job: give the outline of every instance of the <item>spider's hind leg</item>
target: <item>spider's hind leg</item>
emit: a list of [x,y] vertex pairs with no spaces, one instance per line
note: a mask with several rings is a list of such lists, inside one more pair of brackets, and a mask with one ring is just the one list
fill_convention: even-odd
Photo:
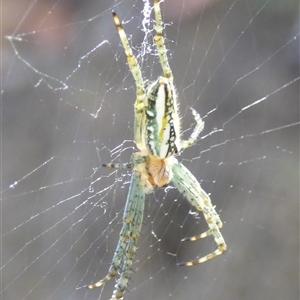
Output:
[[193,131],[189,139],[187,140],[182,140],[181,143],[181,148],[184,149],[189,147],[193,145],[196,141],[199,135],[202,131],[204,128],[204,122],[197,111],[195,109],[191,108],[190,108],[196,122],[196,126]]
[[173,82],[173,74],[168,62],[167,51],[163,35],[163,24],[161,12],[159,2],[158,0],[154,0],[154,7],[156,24],[155,28],[156,32],[155,41],[160,60],[160,63],[162,67],[164,75],[170,82]]
[[117,14],[113,11],[113,18],[117,29],[127,58],[127,62],[135,82],[136,86],[136,94],[135,111],[134,134],[136,143],[138,147],[142,145],[142,138],[141,134],[142,130],[142,124],[144,108],[145,100],[146,95],[144,82],[139,64],[137,59],[133,53],[129,43],[128,39],[124,30],[121,22]]

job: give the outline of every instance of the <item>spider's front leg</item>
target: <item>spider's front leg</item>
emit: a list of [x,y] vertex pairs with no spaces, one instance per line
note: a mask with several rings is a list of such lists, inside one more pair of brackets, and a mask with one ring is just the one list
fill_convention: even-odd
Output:
[[198,211],[202,211],[209,228],[209,230],[197,236],[183,239],[183,240],[195,241],[202,238],[212,235],[216,243],[218,248],[211,253],[205,256],[195,260],[187,262],[179,263],[179,265],[190,266],[202,263],[215,257],[225,252],[227,247],[223,237],[220,231],[222,224],[220,218],[211,202],[210,198],[207,194],[201,187],[199,183],[189,170],[184,166],[176,160],[174,160],[173,169],[172,167],[173,175],[172,182],[177,188]]
[[134,172],[132,176],[130,185],[123,217],[123,226],[121,230],[118,244],[114,254],[112,262],[107,275],[99,281],[93,284],[87,286],[90,290],[101,286],[114,277],[119,273],[120,277],[116,283],[114,292],[111,300],[119,299],[123,297],[130,277],[133,260],[137,247],[137,240],[140,233],[143,216],[145,197],[145,193],[144,189],[141,185],[141,174]]

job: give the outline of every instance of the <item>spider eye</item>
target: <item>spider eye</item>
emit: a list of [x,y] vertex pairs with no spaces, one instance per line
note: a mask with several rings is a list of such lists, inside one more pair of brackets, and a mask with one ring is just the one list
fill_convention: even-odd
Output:
[[173,155],[179,152],[180,148],[180,133],[179,120],[177,110],[176,93],[173,84],[166,77],[159,77],[156,81],[150,84],[147,88],[147,102],[145,108],[145,116],[144,120],[145,124],[144,128],[143,137],[144,144],[149,154],[161,158],[165,158]]

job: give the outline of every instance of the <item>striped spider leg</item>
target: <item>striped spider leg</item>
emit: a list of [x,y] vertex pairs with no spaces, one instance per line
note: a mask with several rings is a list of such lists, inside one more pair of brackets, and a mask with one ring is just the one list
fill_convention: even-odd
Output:
[[143,217],[145,198],[145,190],[141,186],[141,175],[137,172],[133,172],[131,179],[130,185],[123,217],[123,226],[120,233],[120,236],[116,250],[114,254],[112,262],[107,275],[102,279],[94,284],[89,285],[88,288],[91,289],[99,287],[103,285],[112,278],[116,277],[119,272],[121,274],[115,286],[115,289],[111,299],[118,299],[122,298],[126,290],[129,278],[132,271],[132,266],[133,260],[137,247],[137,240],[139,236],[141,228]]
[[210,198],[206,192],[202,189],[199,183],[192,173],[183,165],[176,160],[174,163],[172,168],[173,174],[172,182],[174,185],[187,199],[198,211],[202,211],[204,215],[206,221],[209,227],[209,230],[197,236],[190,237],[182,239],[182,241],[195,241],[206,237],[212,235],[217,245],[217,249],[213,252],[198,259],[192,261],[184,262],[179,263],[178,265],[185,266],[191,266],[202,263],[211,259],[225,252],[227,247],[223,237],[219,229],[222,228],[222,223],[219,216],[211,202]]

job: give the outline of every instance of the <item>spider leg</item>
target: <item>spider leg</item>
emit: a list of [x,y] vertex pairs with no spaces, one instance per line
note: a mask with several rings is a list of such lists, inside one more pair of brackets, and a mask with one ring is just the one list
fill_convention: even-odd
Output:
[[162,67],[164,75],[170,82],[173,82],[173,74],[168,62],[167,51],[164,40],[163,33],[163,24],[162,19],[161,12],[158,0],[154,0],[154,7],[156,24],[155,28],[156,32],[155,41],[160,60],[160,63]]
[[116,276],[118,272],[122,273],[116,284],[112,299],[119,299],[123,297],[130,277],[133,260],[137,247],[137,240],[140,233],[143,216],[145,197],[144,189],[140,185],[140,174],[136,171],[132,176],[123,217],[123,226],[121,230],[118,244],[110,267],[107,275],[99,281],[93,284],[86,286],[90,289],[93,289],[102,286],[108,281]]
[[101,165],[102,167],[109,168],[124,169],[132,169],[134,166],[132,162],[128,163],[120,164],[118,162],[117,164],[111,163],[105,163]]
[[135,153],[132,157],[132,158],[131,162],[122,164],[116,163],[105,163],[100,166],[103,167],[108,168],[125,169],[133,169],[134,167],[134,166],[147,162],[149,159],[149,157],[144,155],[140,155]]
[[144,189],[137,185],[135,193],[133,196],[137,198],[137,205],[135,211],[135,213],[130,231],[129,242],[127,243],[127,247],[125,253],[125,258],[123,262],[123,266],[120,277],[115,287],[115,291],[114,291],[112,299],[118,299],[122,298],[126,290],[128,283],[132,270],[133,259],[135,255],[137,248],[137,241],[140,234],[142,224],[143,216],[144,209],[145,197]]
[[133,53],[129,43],[125,32],[122,26],[122,24],[119,18],[115,12],[113,12],[113,18],[121,40],[127,59],[128,65],[134,78],[136,86],[136,90],[137,98],[135,104],[135,115],[134,132],[135,142],[140,150],[142,146],[142,136],[141,136],[143,120],[143,116],[145,101],[145,86],[140,67],[136,58]]
[[182,140],[181,143],[181,148],[184,149],[189,147],[193,145],[196,141],[199,135],[202,131],[204,127],[204,122],[201,118],[197,111],[192,108],[190,108],[196,122],[196,126],[193,131],[189,139],[187,140]]
[[216,243],[218,248],[213,252],[199,259],[187,262],[180,263],[177,265],[191,266],[202,263],[215,257],[221,254],[225,251],[227,247],[220,231],[221,226],[222,228],[222,223],[215,209],[212,205],[209,197],[206,192],[202,189],[200,185],[196,179],[189,170],[175,159],[174,164],[172,169],[173,173],[172,181],[175,186],[187,199],[198,211],[202,211],[209,227],[209,230],[198,236],[189,238],[182,240],[187,240],[194,241],[207,236],[212,235]]

